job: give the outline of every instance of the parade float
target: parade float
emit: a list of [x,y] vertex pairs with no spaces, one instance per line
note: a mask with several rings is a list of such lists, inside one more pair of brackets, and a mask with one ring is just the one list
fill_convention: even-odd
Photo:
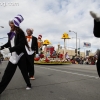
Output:
[[41,54],[40,52],[40,56],[36,58],[35,56],[34,61],[35,64],[48,65],[58,65],[71,64],[71,62],[66,60],[65,58],[66,48],[66,39],[70,39],[69,38],[68,34],[63,33],[65,34],[62,35],[62,39],[64,39],[64,51],[63,58],[61,59],[58,57],[54,57],[51,55],[48,56],[48,52],[50,51],[47,50],[47,46],[51,44],[49,40],[45,40],[42,42],[42,46],[44,46],[44,52],[43,50]]

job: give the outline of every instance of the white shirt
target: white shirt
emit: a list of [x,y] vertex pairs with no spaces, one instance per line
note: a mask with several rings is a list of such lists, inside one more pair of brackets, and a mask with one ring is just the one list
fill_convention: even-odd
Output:
[[[17,64],[20,59],[24,53],[22,53],[19,55],[18,56],[16,52],[12,52],[12,54],[9,60],[11,63],[16,64]],[[15,36],[10,40],[11,43],[11,47],[14,47],[15,46],[14,42],[15,38]]]
[[31,48],[32,43],[32,39],[31,38],[29,42],[27,38],[27,40],[28,44],[30,48],[30,52],[27,47],[28,46],[25,46],[26,52],[27,50],[28,55],[32,55],[34,52]]

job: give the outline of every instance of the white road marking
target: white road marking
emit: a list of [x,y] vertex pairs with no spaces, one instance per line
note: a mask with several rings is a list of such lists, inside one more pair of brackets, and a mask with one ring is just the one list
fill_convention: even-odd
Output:
[[57,70],[59,69],[54,69],[50,68],[42,67],[37,66],[37,67],[45,69],[57,71],[66,73],[76,75],[87,77],[92,78],[99,79],[99,77],[87,75],[83,74],[75,73],[67,71]]

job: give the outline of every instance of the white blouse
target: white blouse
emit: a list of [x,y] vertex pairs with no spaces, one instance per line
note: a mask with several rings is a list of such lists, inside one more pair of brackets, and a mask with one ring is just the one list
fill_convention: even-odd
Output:
[[[11,63],[16,64],[17,64],[20,59],[24,53],[22,53],[19,55],[18,56],[16,52],[12,52],[12,54],[9,60]],[[11,41],[11,47],[14,47],[15,46],[14,42],[15,38],[15,36],[11,39],[10,43]]]
[[30,47],[30,51],[25,45],[25,48],[27,52],[28,55],[32,55],[34,52],[31,48],[32,43],[32,39],[31,38],[29,42],[28,39],[27,39],[29,47]]

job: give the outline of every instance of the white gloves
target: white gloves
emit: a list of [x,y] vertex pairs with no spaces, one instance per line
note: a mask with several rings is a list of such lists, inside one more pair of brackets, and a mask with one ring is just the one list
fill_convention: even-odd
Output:
[[8,50],[10,49],[6,48],[0,51],[2,52],[2,53],[6,55],[11,52]]
[[20,59],[24,53],[22,53],[19,55],[16,54],[16,52],[13,52],[11,57],[10,57],[9,61],[14,64],[17,64]]
[[39,54],[36,54],[36,58],[40,57],[39,56]]

